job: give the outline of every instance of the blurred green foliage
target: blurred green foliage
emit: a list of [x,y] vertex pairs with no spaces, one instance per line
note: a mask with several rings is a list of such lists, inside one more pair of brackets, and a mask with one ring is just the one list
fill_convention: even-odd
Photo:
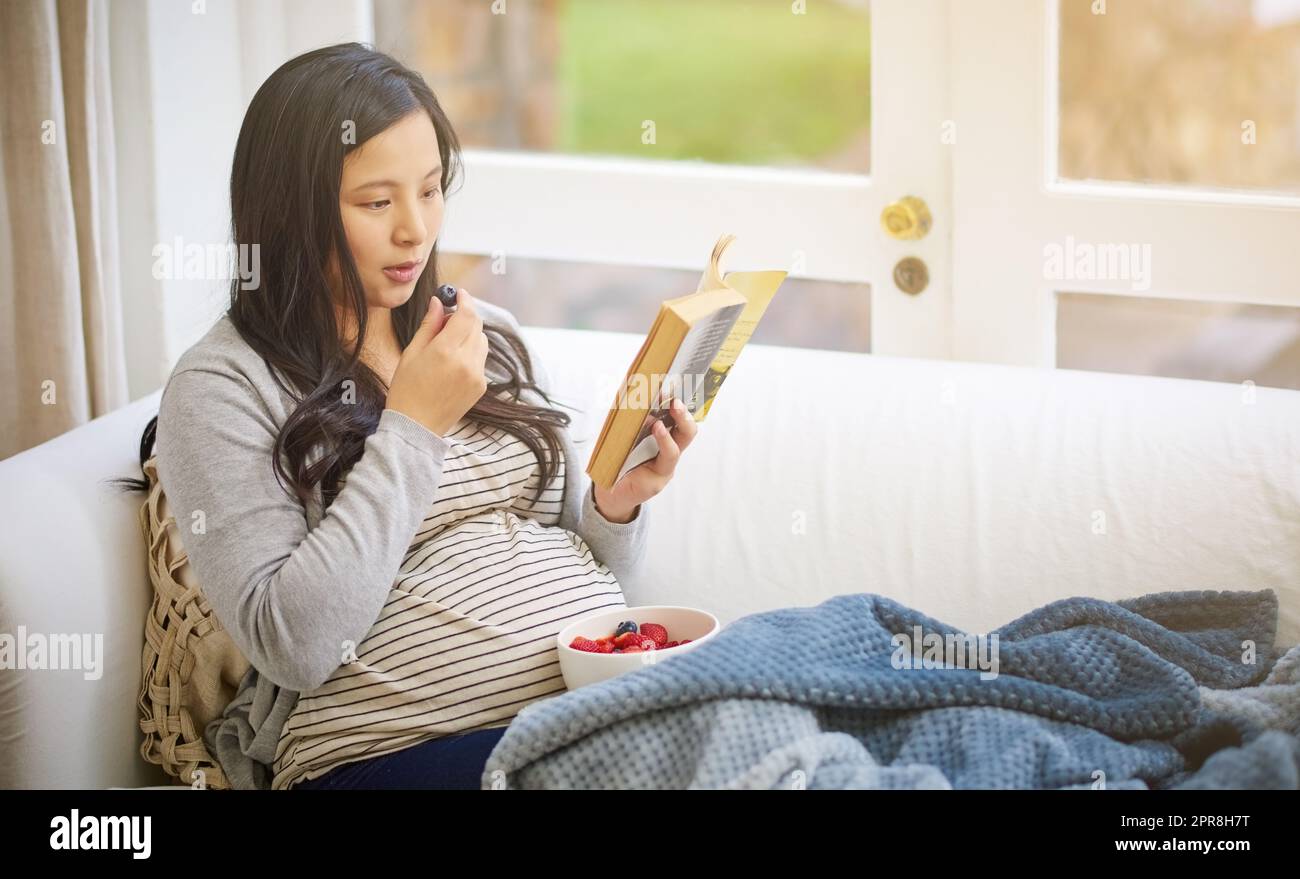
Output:
[[[560,8],[558,92],[561,122],[558,149],[563,152],[624,155],[663,159],[701,159],[719,163],[817,165],[821,158],[840,149],[870,124],[870,28],[867,10],[808,0],[806,14],[794,14],[788,0],[566,0]],[[642,144],[643,120],[654,120],[656,144]]]

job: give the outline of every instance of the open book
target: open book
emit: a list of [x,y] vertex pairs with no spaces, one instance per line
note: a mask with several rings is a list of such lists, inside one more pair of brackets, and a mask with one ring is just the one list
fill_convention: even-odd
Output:
[[651,429],[657,419],[671,429],[675,425],[668,408],[674,398],[680,399],[697,422],[703,422],[720,387],[787,273],[779,270],[720,274],[719,264],[722,254],[736,237],[724,234],[716,244],[696,292],[663,302],[650,332],[633,362],[609,412],[586,468],[594,484],[608,490],[631,469],[658,456],[658,443]]

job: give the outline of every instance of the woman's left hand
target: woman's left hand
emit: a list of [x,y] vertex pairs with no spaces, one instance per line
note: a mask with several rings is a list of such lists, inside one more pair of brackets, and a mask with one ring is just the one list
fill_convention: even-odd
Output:
[[669,409],[676,426],[670,431],[657,419],[653,431],[658,443],[659,451],[656,457],[632,468],[609,491],[593,485],[594,497],[598,511],[610,522],[625,524],[637,515],[639,505],[662,491],[673,476],[682,452],[687,448],[697,435],[698,425],[683,403],[678,399],[673,399]]

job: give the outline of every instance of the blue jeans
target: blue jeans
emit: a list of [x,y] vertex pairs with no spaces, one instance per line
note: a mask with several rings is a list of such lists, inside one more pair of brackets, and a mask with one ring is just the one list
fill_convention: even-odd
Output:
[[487,758],[505,731],[505,726],[437,738],[385,755],[344,764],[315,779],[298,782],[289,789],[481,789],[481,780]]

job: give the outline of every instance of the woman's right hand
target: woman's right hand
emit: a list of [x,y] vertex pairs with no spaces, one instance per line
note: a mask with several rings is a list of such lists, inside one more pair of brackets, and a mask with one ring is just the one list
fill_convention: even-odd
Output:
[[488,390],[485,367],[489,347],[480,316],[474,308],[469,293],[463,288],[457,290],[457,312],[445,318],[438,297],[432,297],[427,314],[401,356],[388,391],[385,408],[400,412],[421,424],[439,436],[445,436]]

